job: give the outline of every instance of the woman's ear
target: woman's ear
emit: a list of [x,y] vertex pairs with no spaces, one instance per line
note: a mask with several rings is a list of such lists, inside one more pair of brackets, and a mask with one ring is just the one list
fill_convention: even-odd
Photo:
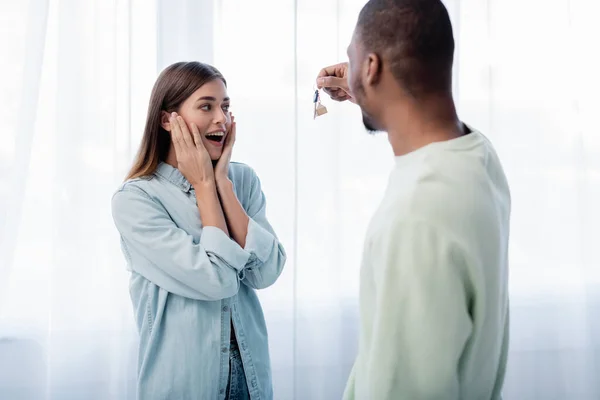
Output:
[[171,131],[170,118],[170,113],[168,113],[165,111],[161,111],[161,124],[162,128],[169,132]]

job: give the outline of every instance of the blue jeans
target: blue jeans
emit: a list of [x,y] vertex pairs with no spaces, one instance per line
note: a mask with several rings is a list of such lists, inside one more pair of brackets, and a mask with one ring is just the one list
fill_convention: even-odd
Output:
[[250,400],[250,397],[245,376],[242,360],[237,343],[232,342],[230,348],[230,369],[226,400]]

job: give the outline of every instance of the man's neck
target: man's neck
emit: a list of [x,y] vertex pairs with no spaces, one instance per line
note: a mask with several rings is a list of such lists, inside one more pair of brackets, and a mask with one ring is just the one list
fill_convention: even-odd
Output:
[[464,135],[463,125],[458,118],[452,99],[436,99],[429,102],[409,105],[400,104],[388,108],[386,123],[389,141],[396,156],[404,155],[432,143],[451,140]]

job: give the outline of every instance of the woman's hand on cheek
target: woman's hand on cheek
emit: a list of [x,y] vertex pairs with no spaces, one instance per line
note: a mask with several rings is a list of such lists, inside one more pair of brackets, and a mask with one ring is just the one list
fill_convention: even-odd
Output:
[[235,142],[236,136],[236,124],[235,119],[233,115],[231,115],[231,122],[225,141],[222,153],[215,167],[214,171],[215,175],[215,179],[218,187],[220,182],[223,183],[227,182],[229,180],[228,173],[229,164],[231,159],[232,151]]
[[170,118],[171,132],[171,136],[175,151],[179,170],[195,188],[199,185],[213,182],[214,178],[214,174],[210,157],[202,142],[201,136],[196,125],[191,123],[191,132],[183,118],[175,113],[172,113]]

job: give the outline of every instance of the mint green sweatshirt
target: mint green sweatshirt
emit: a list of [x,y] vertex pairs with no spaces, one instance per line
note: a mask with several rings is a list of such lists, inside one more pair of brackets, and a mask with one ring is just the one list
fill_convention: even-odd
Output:
[[343,397],[348,400],[500,400],[507,358],[509,317],[508,306],[508,249],[510,202],[509,188],[499,160],[490,142],[477,131],[456,139],[431,144],[397,159],[383,200],[372,220],[367,233],[360,275],[360,309],[361,327],[358,353]]

